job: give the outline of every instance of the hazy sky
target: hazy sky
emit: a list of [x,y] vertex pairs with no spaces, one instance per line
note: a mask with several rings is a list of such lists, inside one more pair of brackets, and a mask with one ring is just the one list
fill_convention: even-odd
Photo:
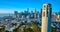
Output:
[[29,11],[34,10],[35,7],[39,12],[40,10],[41,9],[43,4],[47,3],[51,3],[52,5],[52,10],[56,12],[60,11],[60,0],[0,0],[0,13],[13,13],[15,9],[17,11],[22,11],[27,9],[28,8],[31,10]]

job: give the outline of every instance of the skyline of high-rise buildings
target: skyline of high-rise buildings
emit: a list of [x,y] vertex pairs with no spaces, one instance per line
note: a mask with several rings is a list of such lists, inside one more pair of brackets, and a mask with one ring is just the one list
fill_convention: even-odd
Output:
[[[29,11],[29,8],[26,8],[28,9],[22,12],[14,11],[14,14],[12,15],[9,14],[9,16],[6,16],[0,17],[0,28],[1,30],[0,31],[7,31],[12,32],[16,31],[14,32],[19,31],[20,32],[21,31],[25,31],[23,32],[28,31],[30,31],[31,28],[33,30],[31,31],[37,32],[37,31],[41,32],[39,31],[44,32],[51,32],[51,29],[52,27],[56,29],[56,31],[60,31],[60,25],[59,27],[60,23],[59,25],[60,21],[60,13],[54,13],[53,15],[52,9],[52,5],[50,4],[43,4],[43,6],[41,10],[42,11],[37,11],[36,8],[32,11]],[[55,31],[53,28],[52,31]],[[16,29],[18,30],[15,30]],[[30,30],[28,30],[28,29],[29,29]]]

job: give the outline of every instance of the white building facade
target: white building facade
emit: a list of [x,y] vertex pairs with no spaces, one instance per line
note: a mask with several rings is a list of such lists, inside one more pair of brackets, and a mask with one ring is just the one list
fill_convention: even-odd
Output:
[[44,4],[42,10],[42,27],[41,32],[51,32],[51,20],[52,16],[51,18],[52,11],[51,4]]

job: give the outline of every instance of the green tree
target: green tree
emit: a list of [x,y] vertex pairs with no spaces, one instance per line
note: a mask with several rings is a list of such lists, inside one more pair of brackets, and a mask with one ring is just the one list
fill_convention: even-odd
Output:
[[26,32],[34,32],[33,29],[29,28],[26,28]]
[[34,32],[39,32],[38,26],[37,26],[35,22],[31,22],[31,30],[32,28]]

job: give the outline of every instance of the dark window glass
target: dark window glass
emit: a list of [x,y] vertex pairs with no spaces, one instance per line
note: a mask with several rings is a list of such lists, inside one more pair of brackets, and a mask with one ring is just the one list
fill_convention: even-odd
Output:
[[48,10],[47,12],[47,18],[48,16]]
[[45,9],[45,4],[44,7]]
[[43,16],[45,16],[45,12],[43,12]]

